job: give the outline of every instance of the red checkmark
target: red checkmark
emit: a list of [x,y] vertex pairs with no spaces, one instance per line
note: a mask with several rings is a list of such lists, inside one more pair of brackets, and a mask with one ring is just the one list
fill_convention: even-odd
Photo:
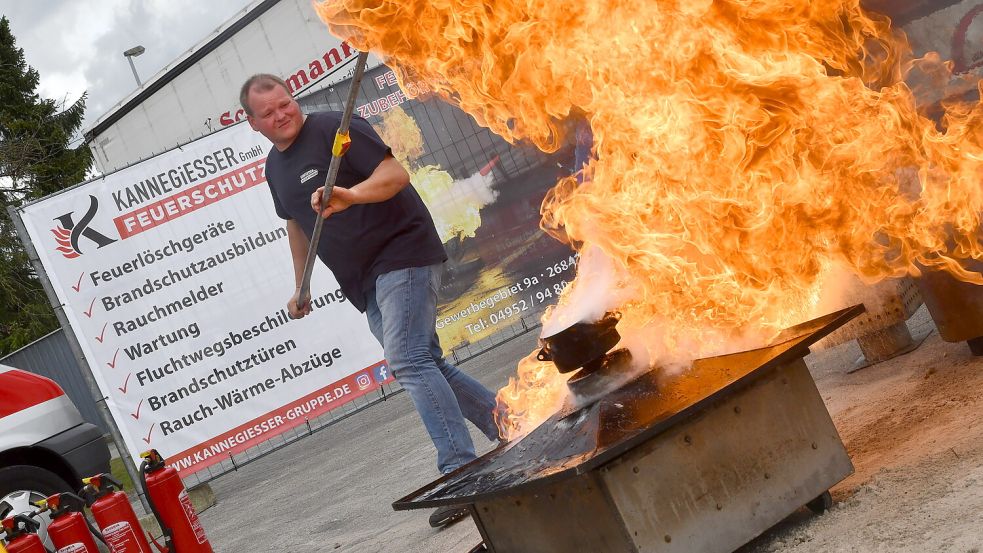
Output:
[[80,276],[76,284],[77,285],[72,286],[72,288],[77,292],[81,291],[80,290],[81,283],[83,276],[84,278],[84,271]]
[[136,411],[137,412],[130,415],[136,420],[139,420],[140,416],[140,411],[142,407],[142,403],[145,401],[142,398],[139,403]]
[[83,312],[87,317],[91,318],[93,310],[93,307],[96,300],[94,297],[93,299],[88,310]]
[[95,338],[98,342],[102,343],[104,339],[104,337],[105,331],[108,325],[108,321],[104,326],[100,335]]
[[107,362],[107,365],[111,368],[115,368],[116,364],[116,362],[120,349],[118,348],[115,353],[112,361],[111,362]]
[[125,394],[127,393],[128,383],[129,380],[133,373],[129,373],[131,374],[128,374],[124,382],[124,383],[123,387],[118,388],[121,392]]
[[142,439],[149,445],[151,442],[151,435],[155,426],[155,424],[153,424],[150,429],[146,438]]

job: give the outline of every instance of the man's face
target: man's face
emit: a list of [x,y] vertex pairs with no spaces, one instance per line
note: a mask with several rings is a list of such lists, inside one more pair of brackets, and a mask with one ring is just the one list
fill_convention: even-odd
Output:
[[273,142],[278,149],[282,150],[290,146],[301,130],[304,121],[302,113],[298,104],[288,92],[282,86],[275,86],[271,89],[266,91],[259,91],[256,87],[252,88],[248,97],[248,102],[253,114],[247,116],[250,126]]

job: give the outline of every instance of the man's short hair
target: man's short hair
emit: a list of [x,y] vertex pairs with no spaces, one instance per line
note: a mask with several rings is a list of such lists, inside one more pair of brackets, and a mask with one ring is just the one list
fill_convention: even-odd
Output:
[[248,78],[242,86],[239,97],[241,106],[247,115],[253,116],[251,108],[248,103],[248,98],[251,91],[254,87],[259,92],[266,92],[280,85],[290,95],[290,90],[286,82],[278,76],[266,73],[259,73]]

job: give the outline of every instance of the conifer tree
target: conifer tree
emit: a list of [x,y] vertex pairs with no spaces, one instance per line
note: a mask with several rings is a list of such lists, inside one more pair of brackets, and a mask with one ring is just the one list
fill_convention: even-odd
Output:
[[84,116],[85,95],[70,104],[40,97],[37,91],[40,75],[25,62],[23,50],[17,46],[6,16],[0,18],[0,357],[58,328],[57,321],[7,212],[7,207],[42,197],[82,181],[91,165],[91,153],[81,141],[73,147],[72,142],[80,127]]

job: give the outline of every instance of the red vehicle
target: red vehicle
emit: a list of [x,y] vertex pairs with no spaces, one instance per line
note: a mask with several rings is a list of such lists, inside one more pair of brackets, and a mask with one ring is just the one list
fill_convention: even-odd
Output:
[[[58,492],[77,492],[82,486],[81,478],[110,471],[110,452],[101,430],[94,425],[84,422],[78,410],[57,384],[49,379],[0,364],[0,519],[19,513],[32,511],[32,503]],[[46,545],[51,546],[46,530],[51,519],[42,514],[39,534]]]

